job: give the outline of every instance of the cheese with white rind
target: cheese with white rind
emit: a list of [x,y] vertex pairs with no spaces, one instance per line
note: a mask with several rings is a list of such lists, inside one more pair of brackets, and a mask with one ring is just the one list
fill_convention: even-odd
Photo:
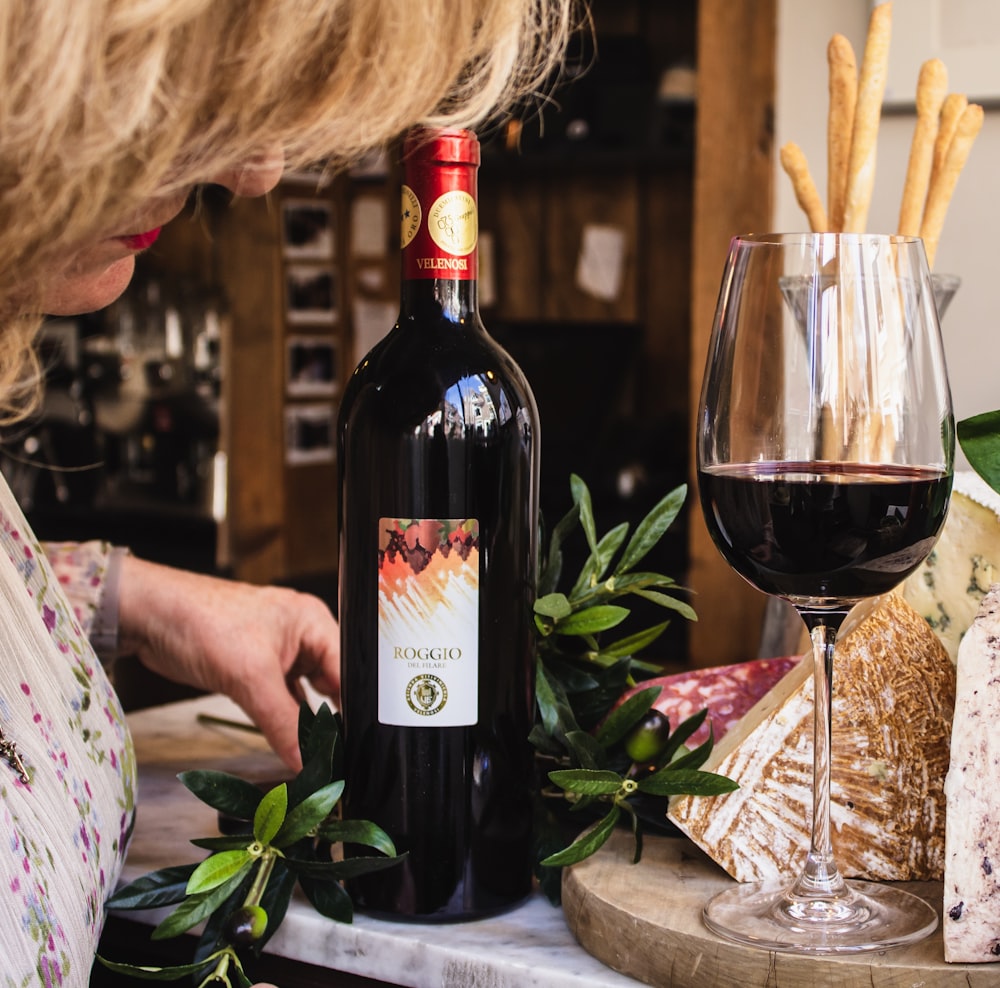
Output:
[[925,560],[903,584],[903,596],[927,621],[942,641],[954,662],[962,636],[970,625],[985,594],[993,581],[1000,579],[1000,497],[973,471],[956,472],[948,516],[937,544]]
[[1000,962],[1000,790],[997,783],[1000,776],[1000,583],[992,585],[959,648],[955,712],[951,744],[951,760],[945,788],[947,803],[943,913],[943,936],[946,962]]
[[[834,664],[831,784],[832,841],[838,864],[845,875],[876,880],[940,880],[943,874],[945,813],[944,780],[947,769],[956,671],[943,645],[920,616],[896,592],[856,608],[841,635]],[[813,663],[808,655],[725,736],[703,767],[733,779],[741,787],[732,793],[714,797],[678,796],[670,800],[670,820],[738,881],[750,881],[792,876],[801,869],[808,847],[812,811]]]

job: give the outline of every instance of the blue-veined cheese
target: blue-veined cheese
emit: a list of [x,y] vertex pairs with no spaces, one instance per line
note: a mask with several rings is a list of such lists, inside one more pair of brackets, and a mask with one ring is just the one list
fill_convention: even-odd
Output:
[[926,620],[941,640],[954,662],[962,636],[970,625],[990,584],[1000,578],[1000,498],[976,473],[961,470],[956,475],[948,516],[938,542],[924,563],[904,582],[903,593],[907,600]]
[[996,583],[984,597],[973,622],[963,638],[958,653],[955,714],[951,742],[951,759],[946,784],[947,811],[943,908],[943,931],[945,959],[951,962],[1000,962],[1000,797],[996,783],[1000,772],[1000,583]]
[[[856,607],[842,632],[834,664],[831,784],[832,843],[843,874],[878,880],[941,880],[944,868],[945,788],[954,698],[955,668],[943,645],[916,611],[897,592]],[[796,666],[723,737],[703,767],[737,781],[739,790],[717,797],[678,796],[670,800],[668,818],[738,881],[749,881],[792,876],[800,870],[808,848],[812,808],[813,694],[811,654]]]

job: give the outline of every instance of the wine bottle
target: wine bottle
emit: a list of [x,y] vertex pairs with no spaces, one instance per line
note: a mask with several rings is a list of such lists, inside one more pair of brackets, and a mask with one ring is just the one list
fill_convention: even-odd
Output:
[[512,358],[487,334],[477,308],[477,178],[480,145],[472,131],[422,129],[408,134],[403,148],[401,309],[397,325],[360,361],[345,390],[338,423],[340,595],[346,811],[351,818],[372,820],[386,830],[406,857],[400,864],[348,883],[357,909],[386,917],[430,922],[469,919],[507,909],[528,895],[531,885],[533,661],[532,619],[537,555],[539,424],[531,390]]

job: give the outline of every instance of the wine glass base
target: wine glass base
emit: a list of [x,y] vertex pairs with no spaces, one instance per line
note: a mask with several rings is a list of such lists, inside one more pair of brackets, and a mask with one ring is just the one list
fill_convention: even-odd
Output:
[[931,934],[937,928],[938,918],[934,908],[918,897],[893,886],[867,882],[849,881],[846,895],[821,899],[792,898],[786,885],[775,883],[740,884],[717,895],[704,907],[703,918],[707,927],[720,936],[747,945],[775,951],[809,954],[842,954],[885,949],[916,942]]

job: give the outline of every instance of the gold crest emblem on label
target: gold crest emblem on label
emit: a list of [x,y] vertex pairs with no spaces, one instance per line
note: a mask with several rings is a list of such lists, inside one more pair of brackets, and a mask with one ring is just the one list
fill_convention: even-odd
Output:
[[452,255],[463,256],[470,254],[476,247],[478,231],[476,200],[468,192],[456,190],[445,193],[434,202],[428,213],[428,231],[435,244],[444,251]]
[[417,234],[421,223],[422,213],[418,198],[410,187],[404,184],[402,188],[401,215],[401,247],[406,248]]
[[445,683],[438,677],[426,673],[410,680],[406,688],[406,697],[408,705],[415,713],[425,716],[431,716],[439,712],[447,704],[448,692]]

